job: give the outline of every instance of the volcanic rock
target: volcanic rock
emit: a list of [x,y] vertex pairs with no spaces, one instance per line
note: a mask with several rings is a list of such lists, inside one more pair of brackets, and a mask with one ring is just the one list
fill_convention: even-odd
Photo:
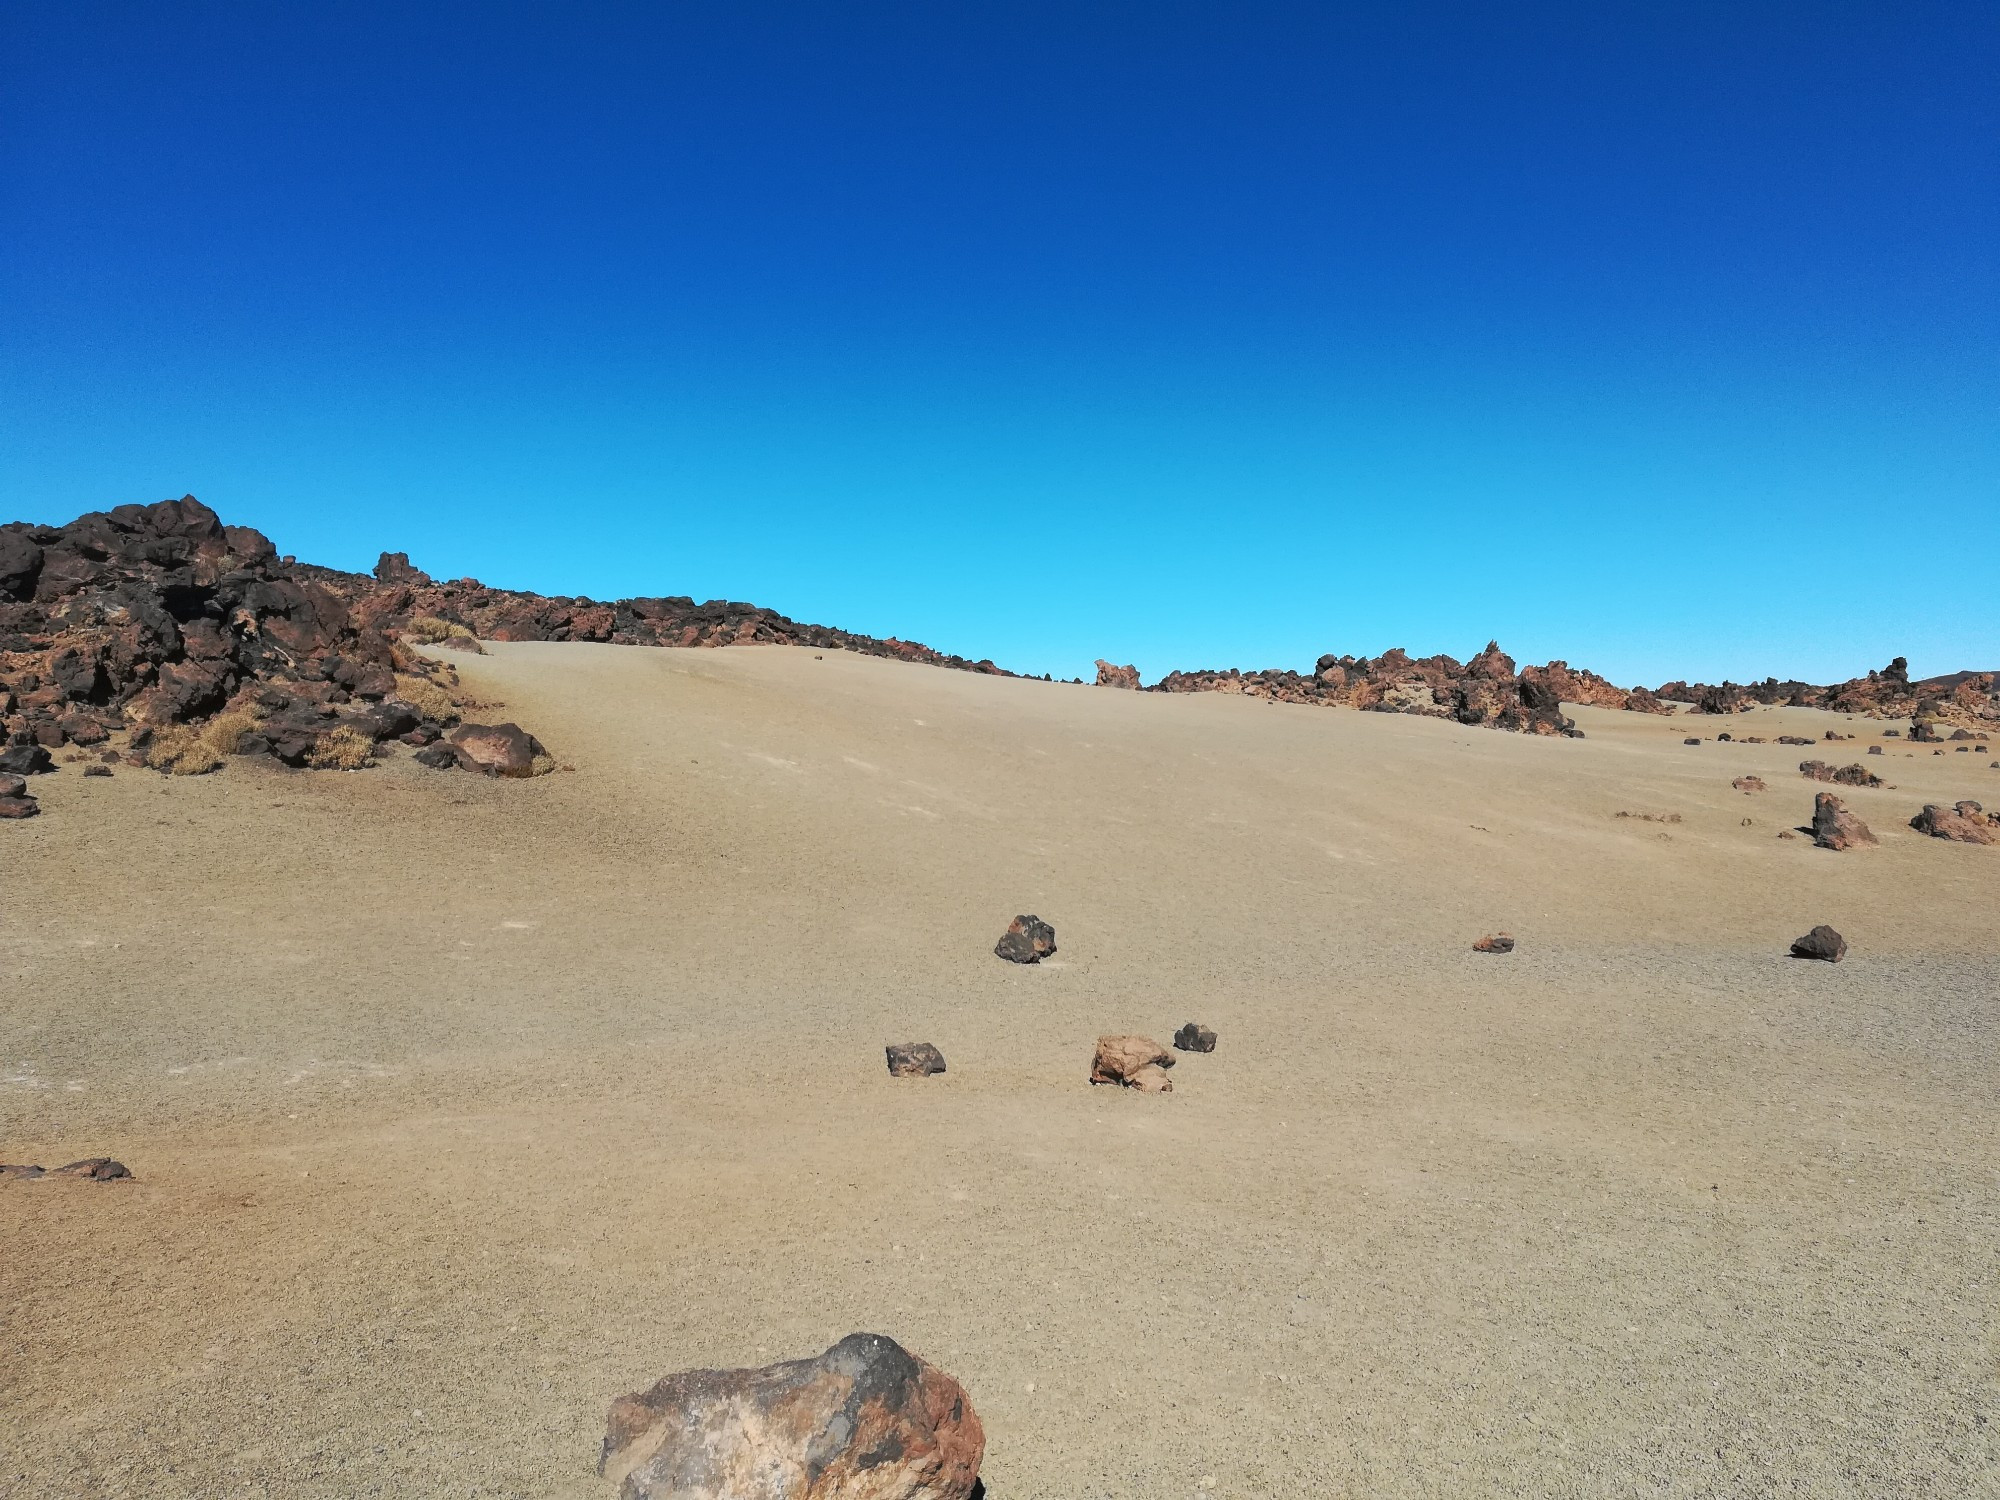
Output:
[[1801,774],[1810,779],[1844,785],[1863,787],[1880,787],[1885,784],[1881,778],[1868,771],[1858,763],[1836,768],[1823,761],[1815,759],[1801,762],[1799,768]]
[[1472,945],[1473,951],[1482,953],[1503,954],[1511,953],[1516,948],[1516,939],[1510,934],[1503,932],[1484,936]]
[[37,744],[16,744],[0,749],[0,773],[21,776],[51,773],[55,768],[53,759],[47,747]]
[[1142,1092],[1164,1093],[1173,1091],[1173,1081],[1162,1066],[1157,1064],[1149,1064],[1137,1069],[1122,1081],[1125,1085]]
[[100,1157],[80,1160],[52,1170],[49,1175],[75,1177],[96,1181],[107,1181],[131,1178],[132,1174],[124,1164],[110,1158]]
[[385,551],[381,553],[373,570],[373,576],[378,582],[392,586],[429,587],[433,581],[430,575],[412,565],[407,553],[390,553]]
[[1141,687],[1140,675],[1136,666],[1128,665],[1122,667],[1100,659],[1096,661],[1097,676],[1095,685],[1138,691]]
[[[44,1169],[38,1165],[0,1163],[0,1179],[36,1180],[45,1175]],[[0,534],[0,542],[4,542],[4,534]]]
[[450,769],[458,767],[459,759],[452,747],[443,743],[433,743],[417,751],[411,758],[419,764],[432,769]]
[[461,766],[494,777],[518,779],[536,775],[536,759],[547,754],[538,740],[514,723],[491,725],[462,723],[446,737],[445,743],[451,746]]
[[1216,1049],[1217,1034],[1209,1028],[1190,1021],[1177,1030],[1174,1036],[1174,1047],[1182,1051],[1211,1053]]
[[1838,851],[1860,846],[1878,844],[1877,839],[1858,816],[1849,811],[1835,794],[1823,792],[1816,794],[1812,828],[1815,844],[1823,848]]
[[1834,962],[1839,962],[1847,954],[1847,945],[1843,937],[1831,927],[1823,924],[1815,927],[1807,934],[1794,941],[1790,951],[1796,957]]
[[598,1472],[619,1485],[620,1500],[965,1500],[975,1492],[984,1446],[984,1431],[965,1392],[956,1381],[882,1334],[850,1334],[819,1357],[751,1369],[682,1371],[612,1404]]
[[24,794],[0,795],[0,819],[17,820],[37,816],[40,811],[39,802],[32,796]]
[[1747,794],[1762,792],[1768,790],[1768,785],[1760,777],[1753,775],[1745,775],[1734,779],[1731,787]]
[[1057,951],[1055,928],[1033,915],[1017,915],[995,946],[996,955],[1015,963],[1034,964]]
[[1091,1083],[1133,1084],[1137,1073],[1146,1067],[1171,1068],[1175,1061],[1172,1053],[1150,1039],[1135,1035],[1107,1035],[1098,1037],[1090,1078]]
[[1938,838],[1974,844],[1989,845],[2000,844],[2000,816],[1986,814],[1979,802],[1963,800],[1950,807],[1929,803],[1908,825],[1918,831]]
[[886,1048],[887,1066],[891,1075],[898,1077],[920,1077],[947,1072],[946,1063],[941,1053],[932,1043],[889,1044]]

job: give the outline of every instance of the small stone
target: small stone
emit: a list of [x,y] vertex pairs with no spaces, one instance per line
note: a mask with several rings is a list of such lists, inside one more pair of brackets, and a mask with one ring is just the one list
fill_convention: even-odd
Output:
[[1733,788],[1747,794],[1764,792],[1768,790],[1768,785],[1762,778],[1754,775],[1744,775],[1736,778],[1732,783]]
[[1190,1020],[1175,1032],[1174,1039],[1175,1048],[1182,1051],[1213,1053],[1216,1047],[1217,1034],[1211,1029]]
[[87,778],[107,778],[113,775],[111,768],[103,764],[93,764],[85,767],[81,775]]
[[1697,746],[1703,742],[1700,737],[1688,737],[1683,740],[1684,745]]
[[1823,924],[1815,927],[1808,933],[1793,942],[1790,952],[1796,957],[1838,963],[1847,954],[1847,944],[1842,936],[1829,926]]
[[1017,915],[995,946],[996,956],[1020,964],[1034,964],[1057,951],[1055,929],[1035,915]]
[[1484,936],[1472,945],[1473,951],[1483,953],[1504,954],[1513,952],[1516,946],[1516,939],[1510,934],[1502,932]]
[[927,1042],[904,1044],[890,1044],[885,1048],[888,1070],[891,1075],[897,1077],[920,1077],[947,1072],[945,1059],[935,1046]]
[[96,1181],[107,1181],[131,1178],[132,1174],[125,1165],[113,1159],[100,1157],[80,1160],[55,1169],[50,1175],[78,1177]]
[[1091,1083],[1137,1084],[1135,1076],[1146,1067],[1171,1068],[1175,1061],[1173,1054],[1149,1038],[1130,1034],[1099,1036],[1089,1079]]

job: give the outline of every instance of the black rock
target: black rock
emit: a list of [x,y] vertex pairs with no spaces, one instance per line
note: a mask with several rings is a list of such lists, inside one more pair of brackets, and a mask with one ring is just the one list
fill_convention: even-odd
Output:
[[447,745],[439,743],[429,745],[419,750],[412,756],[412,761],[429,768],[441,770],[455,768],[459,763],[455,752]]
[[1847,945],[1843,937],[1829,926],[1823,924],[1817,926],[1807,934],[1794,941],[1790,950],[1793,957],[1838,962],[1846,955]]
[[946,1062],[939,1050],[928,1042],[903,1044],[890,1044],[885,1049],[888,1069],[893,1077],[920,1077],[946,1072]]
[[54,771],[54,762],[48,749],[38,744],[11,745],[0,751],[0,773],[19,775],[45,774]]
[[1218,1033],[1191,1020],[1175,1032],[1173,1041],[1176,1049],[1183,1051],[1211,1053],[1215,1050]]
[[1015,963],[1032,964],[1057,951],[1055,929],[1034,915],[1017,915],[994,948],[996,955]]

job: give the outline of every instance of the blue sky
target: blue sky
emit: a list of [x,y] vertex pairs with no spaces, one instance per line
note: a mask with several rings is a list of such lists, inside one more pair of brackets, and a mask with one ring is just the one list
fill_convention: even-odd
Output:
[[2000,90],[2000,11],[1987,4],[1349,5],[748,4],[0,5],[0,513],[39,520],[190,491],[308,560],[360,568],[391,547],[436,573],[555,593],[718,595],[1066,677],[1103,655],[1144,668],[1307,665],[1322,651],[1472,653],[1492,635],[1523,660],[1560,655],[1629,683],[1682,675],[1845,677],[1904,653],[1919,672],[2000,666]]

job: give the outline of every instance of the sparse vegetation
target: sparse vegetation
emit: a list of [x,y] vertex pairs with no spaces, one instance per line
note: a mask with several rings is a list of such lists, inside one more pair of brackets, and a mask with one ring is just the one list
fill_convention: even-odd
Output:
[[551,773],[559,768],[557,763],[552,756],[545,753],[535,755],[531,762],[531,776],[539,776]]
[[190,725],[169,725],[156,730],[145,749],[146,765],[171,775],[196,775],[208,773],[222,766],[226,756],[206,739],[202,731]]
[[444,687],[424,677],[399,673],[396,677],[396,696],[416,709],[427,718],[442,723],[450,723],[459,717],[457,705]]
[[448,643],[480,653],[481,649],[474,633],[466,625],[432,616],[413,617],[402,629],[404,639],[424,644]]
[[308,755],[308,764],[315,769],[360,770],[369,764],[374,746],[370,737],[351,727],[343,726],[319,735]]
[[200,728],[201,740],[220,755],[229,756],[242,753],[244,737],[256,729],[259,721],[251,713],[243,711],[228,711],[214,716]]

